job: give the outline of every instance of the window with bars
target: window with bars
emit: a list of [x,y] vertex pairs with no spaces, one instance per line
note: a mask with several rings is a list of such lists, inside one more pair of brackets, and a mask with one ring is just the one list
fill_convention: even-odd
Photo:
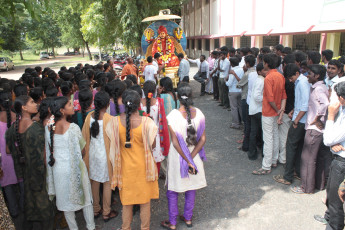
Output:
[[210,51],[210,39],[205,39],[205,51]]
[[246,47],[250,47],[251,45],[251,37],[249,36],[242,36],[240,39],[240,48]]
[[187,40],[187,44],[186,49],[189,49],[189,44],[190,40]]
[[226,40],[226,47],[230,49],[232,46],[233,48],[233,37],[227,37]]
[[193,38],[191,41],[191,49],[194,49],[195,47],[195,40]]
[[320,34],[309,34],[305,35],[294,35],[293,38],[293,50],[298,50],[306,52],[307,51],[319,51],[320,45]]
[[279,36],[264,36],[263,39],[263,44],[264,48],[266,46],[275,46],[279,44]]
[[215,50],[216,48],[220,48],[220,46],[219,39],[214,39],[214,46]]
[[197,46],[198,50],[202,50],[202,40],[200,39],[198,39],[198,48]]

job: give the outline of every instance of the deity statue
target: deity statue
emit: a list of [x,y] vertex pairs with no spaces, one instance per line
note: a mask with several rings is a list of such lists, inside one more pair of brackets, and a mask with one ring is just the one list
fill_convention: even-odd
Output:
[[153,44],[152,49],[152,57],[157,52],[161,54],[162,61],[164,61],[166,67],[174,67],[179,66],[179,61],[176,55],[175,54],[175,47],[173,39],[168,34],[167,30],[165,26],[160,26],[158,30],[158,34],[157,38]]

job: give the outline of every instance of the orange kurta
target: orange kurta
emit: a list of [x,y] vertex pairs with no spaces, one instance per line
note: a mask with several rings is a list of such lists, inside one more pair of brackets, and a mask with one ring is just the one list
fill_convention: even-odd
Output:
[[126,64],[123,69],[121,74],[121,78],[122,80],[128,75],[136,75],[134,76],[138,77],[137,74],[137,68],[132,64]]
[[123,186],[121,190],[119,190],[122,205],[144,204],[148,202],[152,199],[158,199],[159,195],[158,180],[152,181],[147,181],[146,176],[145,151],[143,141],[142,130],[143,126],[142,124],[138,127],[134,129],[131,129],[131,138],[132,148],[125,148],[126,136],[126,127],[123,126],[120,121],[120,117],[118,117],[119,126],[120,148],[121,157],[122,173],[122,178]]

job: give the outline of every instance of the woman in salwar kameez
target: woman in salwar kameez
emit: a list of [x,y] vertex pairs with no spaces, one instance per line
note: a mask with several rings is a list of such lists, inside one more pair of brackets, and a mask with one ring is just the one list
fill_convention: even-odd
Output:
[[15,99],[14,106],[16,114],[16,122],[6,131],[6,144],[10,153],[12,154],[17,178],[23,178],[24,186],[24,210],[25,218],[24,229],[33,229],[35,224],[35,230],[40,229],[44,230],[49,229],[53,229],[53,220],[54,216],[53,205],[49,199],[47,191],[46,174],[47,170],[44,160],[44,149],[45,145],[44,138],[44,128],[40,123],[31,121],[31,116],[37,113],[37,105],[30,96],[20,96]]
[[155,146],[155,141],[158,129],[154,122],[150,118],[139,115],[138,109],[140,105],[140,96],[136,91],[130,90],[126,90],[123,95],[123,103],[126,107],[126,113],[111,119],[108,124],[106,130],[108,136],[110,140],[110,161],[112,162],[113,172],[111,186],[113,190],[118,186],[121,202],[123,206],[122,218],[123,222],[122,226],[122,230],[129,230],[131,225],[133,213],[133,205],[140,204],[141,229],[146,230],[150,229],[150,203],[151,199],[159,199],[158,176],[157,168],[152,154],[152,150]]
[[179,214],[178,207],[178,193],[185,193],[185,203],[184,214],[179,217],[188,227],[192,227],[192,220],[195,198],[196,190],[207,186],[204,169],[203,162],[206,158],[204,149],[204,145],[206,141],[205,128],[205,116],[198,108],[192,107],[193,103],[192,98],[192,90],[188,83],[181,82],[178,87],[178,97],[180,101],[180,109],[171,111],[167,118],[172,142],[170,148],[168,157],[167,178],[166,182],[168,187],[167,194],[169,213],[169,220],[163,221],[160,226],[169,229],[176,229],[176,222]]

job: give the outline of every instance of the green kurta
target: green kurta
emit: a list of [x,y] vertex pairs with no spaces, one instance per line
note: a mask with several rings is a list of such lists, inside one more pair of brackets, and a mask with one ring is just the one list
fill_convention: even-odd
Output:
[[19,155],[15,146],[16,140],[15,128],[14,124],[6,131],[6,143],[13,157],[16,174],[18,179],[23,177],[24,183],[24,210],[27,221],[46,221],[53,217],[54,213],[53,210],[53,206],[48,197],[46,181],[46,167],[44,161],[44,148],[45,150],[44,128],[40,123],[34,122],[24,133],[20,134],[19,133],[22,146],[25,163],[20,165],[19,160]]

